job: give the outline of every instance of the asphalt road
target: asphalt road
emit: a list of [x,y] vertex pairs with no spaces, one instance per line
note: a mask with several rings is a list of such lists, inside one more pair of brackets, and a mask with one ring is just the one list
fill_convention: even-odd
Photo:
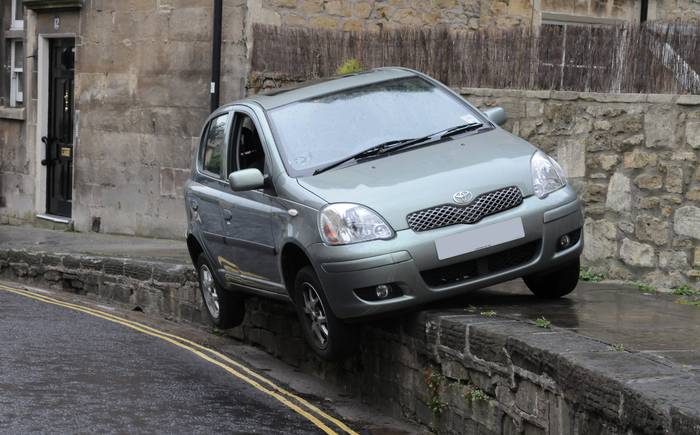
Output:
[[240,380],[220,367],[166,341],[100,318],[0,290],[0,433],[266,433],[304,434],[322,432],[310,420],[273,397]]

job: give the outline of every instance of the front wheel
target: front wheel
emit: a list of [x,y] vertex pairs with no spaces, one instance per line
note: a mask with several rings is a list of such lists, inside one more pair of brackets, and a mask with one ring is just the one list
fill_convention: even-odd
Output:
[[212,268],[204,253],[198,257],[197,267],[199,278],[199,284],[205,307],[210,319],[214,326],[220,329],[229,329],[240,325],[243,321],[245,313],[244,302],[243,298],[235,293],[223,290],[217,282]]
[[578,258],[569,263],[550,272],[545,272],[523,277],[525,283],[532,293],[541,298],[550,299],[554,299],[562,297],[572,292],[578,283],[580,271],[580,262]]
[[356,337],[350,327],[335,316],[327,303],[324,290],[311,266],[306,266],[298,272],[295,280],[294,295],[294,300],[298,316],[307,342],[320,357],[326,360],[336,360],[352,352],[356,346]]

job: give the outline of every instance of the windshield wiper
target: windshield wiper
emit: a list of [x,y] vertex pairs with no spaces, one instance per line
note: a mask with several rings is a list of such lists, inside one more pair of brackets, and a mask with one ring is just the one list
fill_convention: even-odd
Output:
[[392,146],[388,149],[384,150],[385,153],[391,152],[409,147],[415,145],[428,143],[450,137],[460,133],[475,130],[481,128],[484,124],[480,122],[471,122],[473,123],[464,124],[439,131],[423,137],[401,142]]
[[443,139],[461,133],[477,129],[482,127],[484,123],[478,122],[472,122],[441,130],[432,134],[417,138],[413,138],[393,140],[384,142],[360,152],[349,156],[324,167],[315,170],[312,175],[317,175],[339,166],[351,160],[358,160],[379,155],[384,154],[418,144],[424,144],[429,141]]
[[327,166],[317,169],[313,173],[313,175],[317,175],[329,170],[337,167],[351,160],[358,160],[382,154],[392,149],[399,144],[408,143],[412,142],[418,139],[424,139],[422,138],[410,138],[408,139],[391,140],[379,144],[335,162]]
[[441,132],[440,138],[444,138],[453,136],[457,134],[474,130],[481,128],[484,124],[480,122],[473,122],[465,124],[456,126],[448,129]]

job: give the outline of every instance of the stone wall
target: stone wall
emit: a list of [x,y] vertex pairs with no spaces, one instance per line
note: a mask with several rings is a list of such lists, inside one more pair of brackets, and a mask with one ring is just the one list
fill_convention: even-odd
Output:
[[256,0],[251,2],[257,5],[258,10],[262,12],[261,22],[268,24],[315,27],[333,30],[359,31],[364,30],[374,31],[407,26],[417,27],[442,25],[454,30],[472,30],[491,27],[509,27],[525,25],[539,25],[541,21],[541,12],[549,12],[581,16],[614,18],[638,22],[640,2],[636,0],[608,1],[581,0],[546,0],[542,1],[520,0],[437,0],[427,1],[405,0],[279,0]]
[[[291,305],[252,297],[247,300],[246,319],[243,325],[228,332],[233,337],[258,346],[300,369],[314,374],[388,413],[422,424],[437,433],[501,435],[524,434],[699,434],[700,418],[691,404],[697,389],[690,386],[687,371],[641,354],[616,350],[604,343],[558,328],[543,329],[530,323],[483,315],[476,310],[428,311],[363,326],[361,350],[340,364],[323,362],[313,355],[303,341],[301,329]],[[118,302],[128,309],[135,309],[169,318],[206,324],[193,267],[189,266],[113,258],[6,249],[0,248],[0,277]],[[679,384],[686,390],[678,394]]]
[[29,151],[25,145],[24,123],[23,119],[14,119],[2,118],[2,116],[10,116],[15,117],[24,113],[22,109],[6,109],[0,108],[0,222],[12,220],[19,222],[20,218],[31,214],[34,207],[32,199],[34,188],[34,182],[31,169],[27,164]]
[[101,231],[114,233],[147,234],[157,237],[180,237],[184,229],[183,185],[189,176],[192,153],[203,123],[209,112],[209,89],[211,58],[211,1],[203,0],[182,2],[177,0],[149,1],[92,0],[80,14],[83,23],[76,64],[76,109],[79,113],[79,141],[75,151],[74,208],[75,228],[81,231],[90,231],[94,218],[100,218]]
[[700,116],[700,96],[624,94],[617,95],[568,92],[464,89],[460,92],[474,104],[483,108],[500,105],[506,109],[509,119],[506,128],[555,156],[563,164],[571,182],[579,191],[586,205],[584,263],[610,279],[637,280],[665,289],[690,283],[696,285],[700,282]]
[[700,0],[658,0],[655,2],[650,2],[650,17],[657,20],[672,22],[678,20],[691,23],[700,24]]

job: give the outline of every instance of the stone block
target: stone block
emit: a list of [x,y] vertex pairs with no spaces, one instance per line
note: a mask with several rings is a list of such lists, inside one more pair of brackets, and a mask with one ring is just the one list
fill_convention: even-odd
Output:
[[646,147],[663,147],[674,148],[677,144],[678,113],[675,111],[661,108],[651,110],[644,115],[644,130],[646,138]]
[[682,167],[676,166],[667,166],[666,169],[666,190],[673,193],[682,193],[684,186],[684,172]]
[[669,239],[669,223],[665,221],[649,215],[641,215],[637,217],[635,226],[637,238],[642,241],[650,241],[658,245],[663,245],[668,243]]
[[609,209],[619,212],[623,212],[630,211],[632,201],[630,179],[621,172],[616,172],[611,178],[609,184],[607,193],[606,206]]
[[694,250],[693,259],[693,266],[696,267],[700,267],[700,247],[696,247]]
[[617,252],[617,244],[616,239],[617,233],[614,223],[604,220],[595,220],[587,218],[584,225],[584,238],[585,242],[583,255],[585,259],[591,261],[602,260],[615,257]]
[[657,190],[663,188],[663,180],[661,176],[657,174],[641,174],[634,178],[634,182],[640,189],[653,190]]
[[681,251],[663,251],[659,253],[659,266],[664,269],[682,269],[687,268],[688,264],[688,256],[685,252]]
[[696,149],[700,149],[700,122],[693,121],[686,124],[685,136],[686,134],[686,141],[691,147]]
[[639,149],[635,149],[632,151],[624,154],[624,167],[630,169],[634,169],[643,168],[649,166],[655,166],[657,162],[657,154],[655,153],[643,151]]
[[321,16],[316,16],[309,19],[309,24],[314,27],[331,30],[337,30],[340,25],[340,20],[339,18],[320,15]]
[[562,145],[557,148],[557,160],[561,165],[568,178],[575,178],[584,177],[586,172],[585,157],[586,148],[584,142],[574,140],[572,141],[565,141]]
[[324,7],[327,14],[344,17],[347,17],[351,15],[351,5],[350,1],[346,0],[332,0],[324,2]]
[[645,142],[645,138],[643,134],[637,134],[627,138],[622,141],[622,144],[627,147],[633,146],[637,146],[642,144]]
[[655,253],[654,248],[650,245],[639,243],[625,237],[622,242],[620,250],[620,257],[623,262],[631,266],[650,267],[654,267],[656,262]]
[[124,266],[124,275],[131,278],[142,281],[149,280],[152,276],[152,268],[150,265],[142,264],[134,262],[127,262]]
[[674,216],[674,232],[679,235],[691,237],[696,239],[700,239],[700,207],[691,205],[687,205],[676,209]]
[[614,168],[618,164],[619,160],[619,156],[615,154],[602,154],[597,157],[598,163],[603,170],[607,171]]

